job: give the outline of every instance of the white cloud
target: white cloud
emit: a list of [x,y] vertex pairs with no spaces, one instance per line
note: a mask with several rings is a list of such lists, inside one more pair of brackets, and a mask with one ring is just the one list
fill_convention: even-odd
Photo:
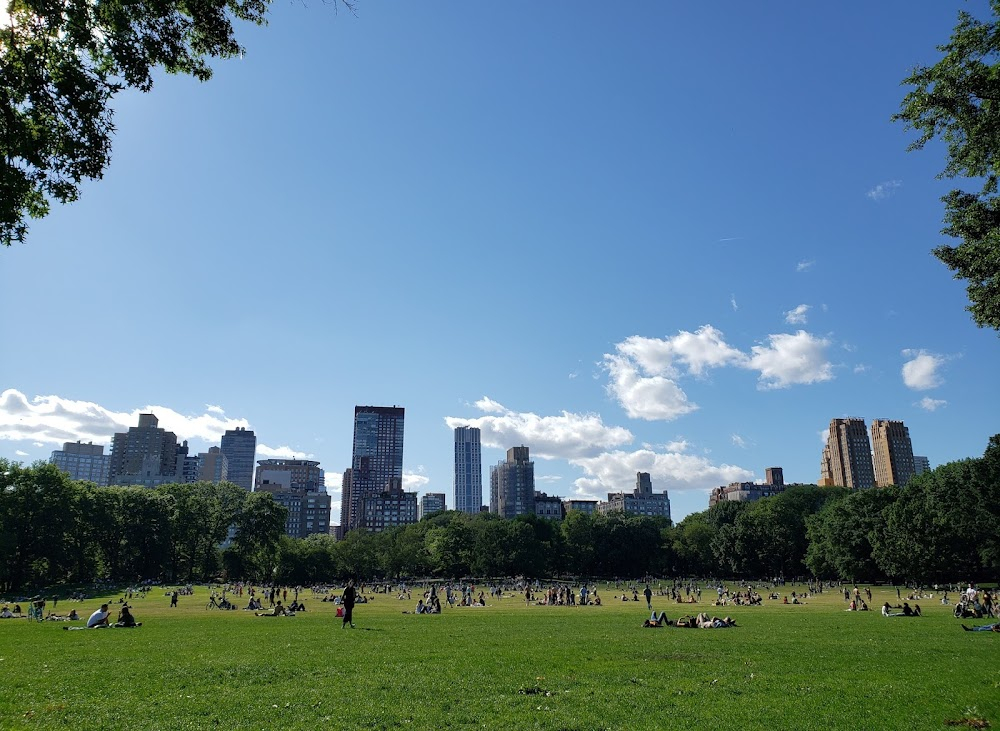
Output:
[[22,457],[26,457],[30,456],[29,453],[25,452],[21,450],[15,450],[14,454],[17,456]]
[[474,405],[477,409],[486,413],[502,413],[507,410],[499,403],[485,396],[483,398],[475,402]]
[[948,402],[945,400],[935,399],[928,397],[924,397],[914,405],[931,412],[935,411],[939,408],[946,406]]
[[311,459],[315,456],[300,450],[295,450],[286,445],[279,446],[273,448],[259,442],[256,447],[256,454],[264,458],[273,459]]
[[813,267],[816,261],[813,260],[802,260],[797,263],[796,268],[796,272],[803,272],[807,271]]
[[545,459],[563,458],[569,459],[596,454],[603,450],[631,443],[634,437],[627,429],[604,425],[599,414],[580,414],[564,411],[559,416],[542,416],[529,412],[514,412],[487,397],[478,402],[481,409],[499,413],[475,418],[445,417],[445,421],[450,429],[460,426],[472,426],[480,429],[482,444],[489,447],[504,449],[523,444],[529,447],[533,456]]
[[647,375],[677,376],[676,362],[682,363],[691,375],[702,375],[706,369],[741,363],[746,358],[741,352],[724,341],[723,333],[710,325],[704,325],[693,333],[681,330],[676,336],[665,339],[647,338],[639,336],[631,336],[616,346],[618,353],[634,361]]
[[860,363],[854,366],[853,371],[856,374],[862,374],[870,370],[870,366],[864,363]]
[[408,492],[414,492],[419,491],[427,485],[431,481],[427,476],[410,471],[404,471],[402,475],[402,485],[404,490]]
[[734,433],[731,437],[732,444],[742,449],[747,449],[747,442],[741,435]]
[[618,356],[605,355],[605,366],[610,375],[611,380],[607,387],[608,393],[617,400],[630,418],[649,420],[672,420],[698,409],[697,404],[689,402],[685,393],[672,379],[661,376],[642,376],[631,360]]
[[206,404],[205,407],[206,411],[210,413],[216,413],[222,415],[225,413],[224,409],[220,406],[216,405]]
[[636,472],[650,472],[654,491],[663,491],[705,490],[732,482],[748,480],[752,477],[752,472],[735,465],[715,465],[704,457],[677,452],[663,453],[643,449],[630,452],[619,451],[607,452],[592,458],[573,460],[573,464],[583,469],[586,476],[575,480],[575,495],[603,499],[609,491],[631,490],[634,485]]
[[751,368],[760,371],[759,389],[776,389],[798,384],[809,384],[831,380],[833,376],[833,367],[826,357],[826,350],[830,344],[829,340],[818,338],[800,329],[796,334],[773,334],[769,336],[769,344],[754,346],[749,363]]
[[878,184],[867,192],[866,196],[872,200],[878,202],[893,195],[902,184],[902,181],[896,180],[889,180]]
[[820,437],[821,442],[824,446],[828,443],[829,439],[829,427],[819,432],[818,433]]
[[785,317],[785,322],[789,324],[805,324],[807,321],[807,314],[811,306],[804,304],[800,304],[791,310],[784,313]]
[[137,426],[139,413],[154,413],[158,418],[160,427],[175,433],[179,439],[198,439],[208,442],[217,442],[227,429],[249,426],[247,420],[226,418],[215,413],[185,415],[163,406],[150,405],[127,412],[116,412],[92,402],[68,399],[55,395],[36,396],[29,400],[26,395],[14,389],[9,389],[0,393],[0,439],[13,440],[32,440],[39,445],[54,444],[78,440],[108,444],[114,433],[126,431],[130,426]]
[[536,475],[535,478],[536,484],[537,482],[548,483],[555,483],[561,481],[563,478],[559,475],[546,475],[540,476]]
[[945,357],[923,350],[908,350],[902,351],[902,355],[910,359],[902,366],[902,376],[905,385],[914,390],[928,390],[939,386],[944,382],[937,370],[945,361]]
[[734,311],[738,311],[739,307],[734,294],[731,294],[730,303],[733,310]]

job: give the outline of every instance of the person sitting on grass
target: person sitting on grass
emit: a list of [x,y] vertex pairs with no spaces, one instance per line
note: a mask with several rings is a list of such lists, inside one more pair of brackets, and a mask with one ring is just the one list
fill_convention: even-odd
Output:
[[921,616],[921,611],[919,605],[915,605],[912,609],[907,602],[903,602],[902,615],[908,617],[916,617]]
[[5,605],[0,612],[0,619],[15,618],[15,614],[10,610],[9,606]]
[[102,604],[98,610],[91,615],[87,622],[87,628],[106,628],[110,626],[109,621],[109,617],[110,613],[108,604]]
[[75,608],[72,609],[67,617],[67,621],[78,621],[80,618]]
[[255,612],[255,616],[262,617],[290,616],[294,616],[287,612],[283,606],[281,600],[277,600],[275,605],[270,612]]
[[425,614],[425,607],[422,599],[418,599],[415,609],[415,614]]
[[141,622],[137,623],[134,617],[131,613],[128,605],[124,603],[118,615],[118,620],[114,626],[121,628],[133,628],[142,626]]
[[995,623],[993,624],[989,624],[977,626],[969,627],[963,624],[961,626],[964,631],[969,631],[980,632],[984,631],[991,632],[1000,632],[1000,623]]

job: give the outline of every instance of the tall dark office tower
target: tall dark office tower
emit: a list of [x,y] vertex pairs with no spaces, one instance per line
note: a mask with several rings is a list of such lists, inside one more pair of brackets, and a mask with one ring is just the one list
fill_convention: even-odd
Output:
[[535,513],[534,463],[529,460],[529,448],[524,446],[508,448],[506,461],[502,462],[491,468],[491,500],[490,511],[506,518]]
[[139,414],[139,422],[137,427],[130,427],[126,433],[116,433],[113,438],[109,479],[109,485],[141,485],[149,487],[175,481],[177,444],[177,439],[175,434],[158,427],[158,420],[155,414]]
[[256,437],[254,431],[239,427],[235,430],[226,430],[221,440],[221,453],[226,457],[228,466],[228,481],[240,486],[249,492],[253,488],[256,444]]
[[464,426],[454,429],[454,455],[455,463],[454,483],[455,509],[462,512],[473,514],[480,512],[482,505],[482,489],[481,432],[479,428]]
[[[348,524],[343,527],[345,531],[363,527],[365,511],[364,501],[377,499],[384,493],[402,493],[404,407],[356,406],[355,411],[353,452],[349,493],[344,499],[348,500],[347,512]],[[414,504],[414,520],[416,512]]]

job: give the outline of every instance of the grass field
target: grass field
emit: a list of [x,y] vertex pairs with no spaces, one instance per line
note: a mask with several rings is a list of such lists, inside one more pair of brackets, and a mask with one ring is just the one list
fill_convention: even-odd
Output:
[[[924,618],[882,618],[878,612],[846,613],[842,596],[831,591],[799,607],[766,600],[763,607],[678,606],[654,596],[654,606],[671,616],[702,610],[729,613],[741,626],[731,629],[644,629],[645,603],[611,601],[600,607],[530,607],[511,597],[484,608],[447,609],[440,615],[401,614],[415,604],[384,595],[355,609],[357,629],[342,630],[333,605],[306,599],[310,611],[291,618],[258,618],[246,611],[206,611],[207,590],[201,587],[172,611],[161,591],[132,602],[141,629],[65,632],[61,623],[0,620],[0,729],[315,729],[324,728],[701,729],[936,729],[1000,724],[1000,633],[964,633],[949,608],[934,600],[921,601]],[[58,605],[87,617],[100,601]],[[873,609],[896,594],[875,590]]]

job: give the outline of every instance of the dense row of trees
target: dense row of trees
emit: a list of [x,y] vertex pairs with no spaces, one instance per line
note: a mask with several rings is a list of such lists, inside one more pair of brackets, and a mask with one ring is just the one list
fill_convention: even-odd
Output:
[[[284,529],[286,510],[265,493],[247,493],[236,485],[201,483],[165,485],[152,490],[139,487],[101,487],[71,480],[52,465],[42,464],[26,467],[0,459],[0,589],[11,590],[63,581],[83,583],[102,578],[125,582],[145,578],[164,578],[176,581],[200,580],[220,574],[231,564],[240,574],[258,578],[271,569],[272,559]],[[220,552],[219,547],[227,538],[232,525],[236,534],[229,549]]]
[[[724,503],[688,516],[675,527],[662,519],[617,514],[592,516],[574,511],[558,523],[530,516],[507,521],[491,514],[437,513],[418,523],[379,534],[352,532],[342,542],[320,534],[300,541],[282,535],[286,511],[266,493],[247,493],[232,484],[169,485],[158,488],[102,488],[72,481],[49,465],[23,467],[0,460],[0,588],[12,589],[58,581],[88,581],[99,577],[128,582],[142,577],[191,582],[216,577],[304,585],[355,576],[391,578],[409,576],[618,576],[813,577],[862,581],[926,582],[996,579],[1000,568],[1000,437],[993,437],[983,457],[951,463],[914,478],[906,487],[863,490],[798,486],[774,497],[750,503]],[[230,545],[220,549],[232,525],[236,528]]]

